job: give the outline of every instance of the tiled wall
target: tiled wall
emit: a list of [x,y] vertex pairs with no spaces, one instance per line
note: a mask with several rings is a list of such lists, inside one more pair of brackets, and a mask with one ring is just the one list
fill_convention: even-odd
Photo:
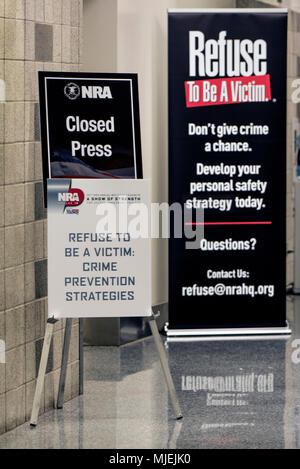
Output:
[[[37,77],[38,70],[79,71],[82,15],[82,0],[0,0],[0,80],[4,80],[6,88],[6,100],[0,104],[0,339],[6,342],[6,364],[0,364],[0,433],[7,431],[29,419],[30,415],[47,314],[47,224],[43,196]],[[63,324],[60,320],[56,326],[48,366],[43,398],[42,412],[52,408],[57,394],[63,336]],[[74,321],[66,387],[66,400],[78,394],[78,322]]]

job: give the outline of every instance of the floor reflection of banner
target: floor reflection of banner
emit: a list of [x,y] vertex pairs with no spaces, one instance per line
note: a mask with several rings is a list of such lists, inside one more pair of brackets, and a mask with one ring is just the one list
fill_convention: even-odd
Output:
[[[184,416],[176,444],[177,448],[284,448],[285,364],[285,340],[233,340],[228,341],[168,342],[170,365],[177,390],[181,390],[178,396],[181,403]],[[174,438],[170,435],[170,440],[174,446]]]

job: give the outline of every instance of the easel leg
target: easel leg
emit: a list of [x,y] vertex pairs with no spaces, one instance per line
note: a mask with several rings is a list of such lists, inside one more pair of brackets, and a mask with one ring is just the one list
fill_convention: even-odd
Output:
[[82,395],[84,391],[83,389],[84,377],[84,359],[83,340],[83,319],[79,319],[79,395]]
[[62,409],[63,408],[64,398],[65,384],[66,380],[67,366],[68,361],[69,351],[71,336],[72,323],[72,319],[68,318],[66,321],[66,323],[64,341],[62,355],[61,371],[60,376],[58,395],[57,403],[57,407],[58,409]]
[[165,352],[159,333],[156,322],[154,316],[149,318],[149,323],[151,330],[159,355],[161,364],[166,380],[171,399],[175,414],[177,419],[182,419],[182,414],[174,385],[170,371],[167,358]]
[[42,353],[40,362],[38,375],[36,387],[33,404],[32,412],[30,422],[31,427],[37,425],[40,406],[41,397],[43,389],[45,376],[49,353],[52,338],[53,334],[54,324],[58,321],[55,319],[48,319],[46,327],[45,335],[43,345]]

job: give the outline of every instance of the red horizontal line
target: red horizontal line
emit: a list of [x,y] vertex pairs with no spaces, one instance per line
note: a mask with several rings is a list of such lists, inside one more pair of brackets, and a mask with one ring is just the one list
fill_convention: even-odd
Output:
[[256,222],[254,221],[250,221],[248,222],[204,222],[200,223],[195,222],[185,223],[185,225],[269,225],[273,223],[270,221],[260,221]]

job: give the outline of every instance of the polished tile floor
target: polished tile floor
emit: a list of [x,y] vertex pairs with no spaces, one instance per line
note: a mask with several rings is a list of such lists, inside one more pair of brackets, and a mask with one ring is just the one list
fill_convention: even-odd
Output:
[[66,403],[63,411],[54,410],[40,417],[38,428],[32,429],[26,424],[0,437],[0,448],[133,448],[178,449],[208,448],[300,448],[300,297],[288,297],[288,319],[293,331],[292,338],[265,338],[206,340],[187,342],[168,342],[167,347],[170,365],[184,417],[180,422],[174,419],[156,350],[152,338],[119,348],[89,347],[85,349],[85,395]]

